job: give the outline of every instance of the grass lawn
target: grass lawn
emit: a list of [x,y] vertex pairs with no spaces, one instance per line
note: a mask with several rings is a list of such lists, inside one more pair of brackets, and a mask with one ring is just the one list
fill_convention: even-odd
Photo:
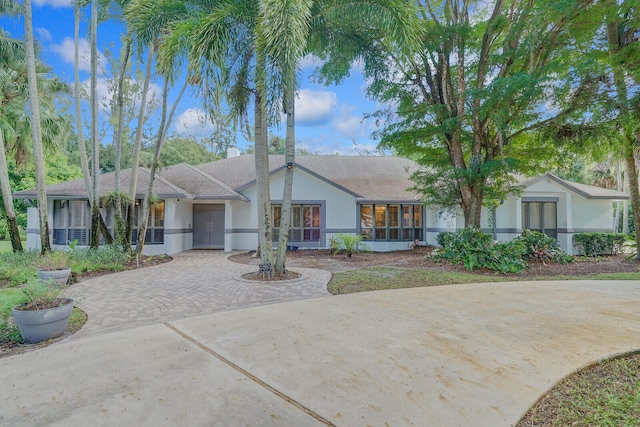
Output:
[[379,266],[356,270],[334,273],[327,289],[334,295],[367,291],[459,284],[527,280],[640,280],[640,273],[636,272],[608,273],[602,273],[579,276],[562,275],[538,277],[526,277],[494,275],[482,275],[459,272],[446,272],[429,270],[418,268],[407,268]]
[[[0,253],[5,253],[12,252],[12,248],[11,241],[7,239],[3,240],[0,240]],[[26,240],[22,240],[23,248],[26,247]]]

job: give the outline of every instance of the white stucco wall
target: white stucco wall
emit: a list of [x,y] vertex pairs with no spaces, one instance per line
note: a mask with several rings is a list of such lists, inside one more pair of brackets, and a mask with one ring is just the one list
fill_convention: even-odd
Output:
[[164,246],[165,253],[170,255],[187,250],[192,249],[193,245],[192,210],[193,201],[182,199],[169,199],[165,201],[165,228],[164,245],[145,245],[144,251],[146,254],[147,246]]
[[[295,169],[292,193],[292,200],[296,203],[311,203],[324,205],[322,222],[321,241],[317,243],[310,243],[306,245],[316,248],[329,246],[327,242],[334,234],[355,232],[357,227],[357,208],[354,196],[349,195],[340,189],[300,169]],[[256,186],[254,184],[241,191],[243,195],[248,198],[250,202],[232,201],[230,205],[232,210],[231,224],[227,223],[225,227],[231,238],[233,249],[250,250],[256,249],[258,245],[258,237],[257,232],[258,226],[257,219]],[[284,170],[270,177],[270,198],[275,203],[279,203],[282,198],[284,183]]]

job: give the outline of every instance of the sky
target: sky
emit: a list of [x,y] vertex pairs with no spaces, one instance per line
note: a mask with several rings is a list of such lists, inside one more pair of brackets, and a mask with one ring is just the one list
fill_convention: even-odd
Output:
[[[364,114],[375,112],[377,104],[365,97],[366,84],[358,66],[353,66],[349,79],[337,86],[326,86],[313,82],[310,76],[318,62],[315,58],[305,57],[300,63],[300,88],[296,102],[296,142],[298,147],[319,154],[355,155],[375,152],[376,142],[371,139],[371,134],[375,129],[374,120],[364,120]],[[35,37],[42,47],[40,58],[52,68],[55,74],[73,84],[73,10],[70,0],[32,0]],[[170,129],[171,133],[199,138],[208,135],[212,124],[207,123],[199,101],[193,92],[187,92],[178,105],[175,119]],[[106,64],[105,49],[117,52],[123,27],[113,22],[105,22],[98,27],[98,46],[101,64]],[[83,22],[81,29],[81,80],[88,85],[89,77],[89,53],[87,23]],[[23,37],[23,21],[17,18],[0,20],[2,27],[15,37]],[[98,91],[106,99],[109,94],[109,85],[104,75],[98,81]],[[238,133],[236,146],[243,152],[247,147],[247,141]],[[269,131],[274,134],[284,136],[285,122]],[[156,83],[151,90],[159,95],[162,89]]]

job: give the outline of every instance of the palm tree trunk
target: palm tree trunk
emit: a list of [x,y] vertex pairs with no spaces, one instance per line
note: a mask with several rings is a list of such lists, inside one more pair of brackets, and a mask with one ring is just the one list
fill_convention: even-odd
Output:
[[24,4],[25,10],[25,18],[26,59],[28,74],[29,97],[32,121],[31,125],[32,129],[33,154],[36,173],[36,183],[38,206],[40,225],[40,232],[41,252],[44,253],[51,250],[49,235],[48,216],[48,209],[46,191],[44,157],[43,152],[42,135],[38,93],[37,89],[36,72],[36,66],[33,31],[33,22],[31,0],[25,0]]
[[20,238],[15,211],[12,198],[7,163],[3,133],[0,129],[0,184],[7,222],[10,238],[12,245],[13,252],[22,252],[23,250],[22,244]]
[[76,1],[74,8],[75,17],[74,22],[74,96],[76,117],[76,123],[79,149],[81,166],[83,174],[83,179],[89,202],[93,203],[91,176],[86,148],[86,143],[84,137],[84,130],[82,120],[81,97],[81,86],[79,74],[79,32],[81,13],[80,7]]
[[143,210],[139,217],[138,236],[137,254],[141,256],[144,246],[147,226],[154,179],[159,162],[162,147],[167,135],[167,131],[174,117],[177,106],[185,92],[188,85],[188,78],[185,82],[178,96],[175,101],[168,118],[166,118],[167,100],[169,89],[169,85],[168,78],[165,79],[163,98],[162,117],[160,125],[154,154],[154,158],[151,165],[149,181],[143,204]]
[[[255,98],[255,160],[256,176],[257,210],[259,241],[261,263],[269,267],[273,266],[273,254],[270,189],[268,149],[268,135],[266,111],[266,100],[262,98],[266,96],[263,89],[266,85],[258,83]],[[258,72],[265,73],[266,69],[264,55],[258,54],[257,66]],[[260,82],[262,78],[257,78],[256,81]]]
[[99,245],[100,204],[99,177],[99,151],[100,145],[98,131],[98,111],[97,88],[97,44],[98,4],[97,0],[92,0],[91,7],[90,44],[91,68],[90,76],[91,122],[92,157],[93,201],[91,204],[91,247],[96,249]]
[[124,243],[126,249],[130,249],[132,241],[133,226],[134,218],[133,210],[135,205],[140,155],[142,143],[142,134],[146,111],[146,103],[151,75],[154,51],[154,44],[150,43],[149,48],[145,72],[145,77],[142,90],[140,107],[138,116],[135,143],[133,151],[133,156],[129,192],[130,203],[127,210],[127,217],[126,238]]
[[120,72],[119,71],[117,90],[115,96],[115,101],[117,120],[117,127],[114,133],[115,157],[115,174],[114,191],[116,195],[115,217],[117,238],[121,240],[124,239],[125,230],[124,229],[124,222],[122,216],[122,197],[120,191],[121,151],[122,153],[124,118],[123,109],[124,101],[123,97],[124,93],[124,81],[126,74],[131,53],[131,40],[126,36],[124,50]]
[[[629,234],[629,211],[628,200],[624,200],[623,204],[622,221],[622,233]],[[627,171],[625,171],[624,182],[624,186],[623,191],[629,191],[629,175]]]
[[285,273],[286,251],[288,242],[291,219],[292,191],[295,161],[295,94],[292,88],[293,82],[290,88],[285,91],[285,111],[287,119],[285,154],[285,168],[283,195],[281,210],[281,218],[278,248],[275,265],[275,273],[280,274]]

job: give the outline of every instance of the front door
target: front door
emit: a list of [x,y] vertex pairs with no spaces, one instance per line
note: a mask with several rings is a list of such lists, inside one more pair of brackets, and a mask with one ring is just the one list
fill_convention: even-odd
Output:
[[224,249],[225,205],[193,205],[193,245],[194,249]]

